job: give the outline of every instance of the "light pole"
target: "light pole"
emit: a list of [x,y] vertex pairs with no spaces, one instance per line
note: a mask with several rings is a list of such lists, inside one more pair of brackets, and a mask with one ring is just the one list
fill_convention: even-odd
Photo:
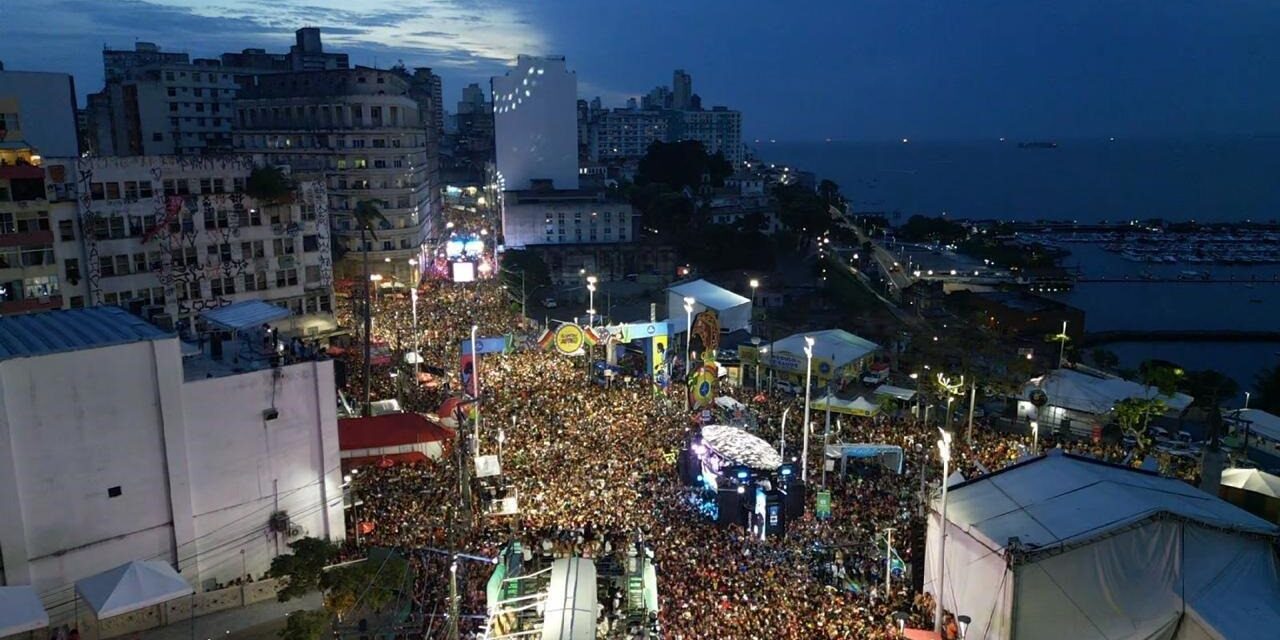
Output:
[[1037,421],[1032,420],[1030,423],[1030,427],[1032,432],[1033,438],[1033,455],[1039,453],[1038,444],[1038,435],[1039,425]]
[[780,450],[779,455],[785,461],[786,428],[786,422],[790,407],[787,407],[784,411],[782,415],[781,435]]
[[1058,366],[1062,367],[1064,363],[1065,349],[1065,345],[1068,338],[1067,335],[1067,321],[1064,320],[1062,333],[1060,337],[1060,352]]
[[1247,411],[1251,395],[1252,394],[1248,391],[1244,391],[1245,399],[1243,409]]
[[976,381],[971,384],[971,392],[970,405],[968,415],[967,435],[966,438],[968,443],[972,444],[973,440],[972,436],[973,428],[973,423],[976,399]]
[[802,457],[802,482],[807,482],[807,463],[809,432],[811,390],[812,359],[815,340],[809,336],[804,336],[805,344],[804,351],[807,363],[805,381],[806,379],[804,413],[804,420],[802,426],[803,434]]
[[475,429],[474,436],[476,444],[476,452],[478,455],[480,448],[480,408],[481,403],[480,396],[480,358],[477,349],[477,341],[478,325],[473,325],[470,334],[472,357],[471,361],[473,382],[473,394],[475,409],[475,417],[474,421]]
[[892,540],[893,526],[886,528],[886,557],[885,594],[886,601],[891,600],[891,585],[892,563]]
[[414,384],[418,384],[418,374],[419,376],[421,358],[420,351],[420,341],[418,325],[418,311],[417,260],[410,258],[409,263],[414,269],[413,287],[411,289],[411,297],[414,355]]
[[691,321],[692,315],[696,301],[694,297],[684,297],[683,300],[686,313],[686,330],[685,334],[686,350],[685,356],[686,366],[686,379],[691,369],[690,354],[691,332]]
[[596,289],[596,284],[597,280],[596,276],[587,276],[587,287],[589,294],[588,323],[588,327],[593,326],[594,322],[595,309],[594,304],[594,293]]
[[[756,301],[756,292],[758,288],[760,283],[758,279],[753,278],[749,282],[751,289],[752,315],[754,320],[755,307]],[[752,329],[754,334],[754,323]]]
[[[769,383],[770,390],[772,391],[772,382],[773,378],[772,369],[771,367],[770,370],[767,374],[767,378]],[[769,356],[770,352],[769,347],[765,346],[760,349],[760,354],[765,356]],[[757,368],[759,368],[759,359],[758,357]],[[757,378],[760,372],[757,371]]]
[[951,434],[944,430],[938,429],[941,436],[937,443],[938,450],[943,469],[942,479],[940,539],[938,576],[935,585],[936,595],[934,631],[941,634],[942,628],[943,597],[945,590],[945,543],[947,528],[947,500],[948,492],[947,481],[949,474],[949,462],[951,458]]

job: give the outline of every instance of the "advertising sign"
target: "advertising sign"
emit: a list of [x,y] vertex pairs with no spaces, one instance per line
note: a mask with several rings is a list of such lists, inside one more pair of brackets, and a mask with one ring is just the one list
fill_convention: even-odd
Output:
[[819,519],[829,519],[831,516],[831,495],[830,491],[825,490],[817,492],[815,500],[815,517]]
[[560,353],[566,355],[575,355],[581,352],[586,341],[584,331],[576,325],[570,324],[563,324],[554,333],[554,348]]

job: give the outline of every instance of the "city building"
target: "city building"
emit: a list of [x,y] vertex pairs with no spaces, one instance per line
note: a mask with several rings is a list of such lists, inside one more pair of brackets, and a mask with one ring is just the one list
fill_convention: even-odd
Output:
[[628,160],[638,160],[644,156],[653,142],[668,140],[669,118],[662,112],[656,111],[615,109],[598,114],[590,127],[589,157],[593,161]]
[[692,100],[693,96],[691,75],[682,69],[678,69],[673,72],[672,97],[672,108],[676,110],[688,110],[692,108]]
[[578,142],[576,118],[577,84],[575,74],[568,70],[563,56],[536,57],[521,55],[517,60],[515,68],[491,80],[494,106],[496,161],[500,190],[530,190],[535,181],[549,181],[554,189],[578,189]]
[[0,100],[9,106],[0,108],[0,140],[6,137],[5,131],[21,131],[23,141],[46,157],[79,155],[80,149],[77,127],[77,106],[74,81],[70,74],[21,71],[6,71],[0,65]]
[[[348,68],[347,54],[324,52],[319,28],[309,27],[296,31],[296,43],[288,53],[273,54],[261,49],[246,49],[239,53],[227,53],[218,58],[192,59],[185,53],[162,52],[154,43],[137,43],[134,50],[103,50],[105,85],[102,91],[89,96],[83,137],[90,141],[90,149],[96,155],[194,155],[231,152],[234,121],[232,103],[240,87],[251,86],[256,75]],[[46,152],[50,156],[70,156],[75,154]]]
[[325,360],[286,363],[255,357],[251,344],[229,348],[225,357],[179,339],[118,307],[98,307],[0,318],[0,456],[0,583],[32,586],[41,594],[55,624],[68,621],[75,610],[73,582],[132,560],[160,560],[173,566],[200,591],[247,575],[261,576],[289,542],[304,535],[339,540],[344,537],[342,478],[340,468],[333,362]]
[[641,102],[641,109],[648,110],[666,110],[672,108],[673,100],[672,90],[668,87],[662,86],[656,86],[649,93],[642,97]]
[[634,241],[637,218],[629,202],[609,200],[602,191],[531,189],[518,191],[507,191],[504,195],[502,225],[505,245],[509,248],[524,248],[537,245],[604,244],[628,243]]
[[1041,343],[1044,337],[1062,333],[1065,324],[1067,334],[1073,342],[1083,337],[1085,326],[1085,314],[1083,310],[1059,301],[1022,291],[956,291],[947,297],[948,304],[987,328],[1007,336],[1028,338]]
[[201,312],[246,300],[264,300],[288,309],[296,315],[296,333],[313,336],[333,328],[333,280],[327,198],[323,182],[299,181],[285,202],[259,202],[246,193],[246,183],[258,164],[253,157],[184,158],[172,156],[131,156],[127,157],[48,159],[44,162],[54,203],[48,232],[58,264],[54,273],[66,308],[118,305],[168,327],[190,327]]
[[361,233],[352,214],[360,200],[375,202],[386,219],[375,232],[377,238],[365,238],[373,262],[388,263],[380,272],[407,282],[411,270],[408,260],[418,258],[421,246],[435,235],[438,212],[432,208],[438,197],[430,175],[432,165],[428,157],[428,120],[401,71],[360,68],[257,76],[256,85],[241,90],[235,102],[237,123],[234,144],[238,150],[262,155],[274,164],[288,164],[300,178],[314,177],[325,181],[340,263],[335,267],[341,276],[358,276]]
[[735,167],[741,166],[744,154],[741,115],[739,111],[717,106],[708,111],[703,110],[695,111],[691,110],[670,112],[669,141],[695,140],[702,143],[707,153],[713,154],[720,153]]
[[482,179],[485,165],[493,160],[494,148],[494,124],[493,103],[487,100],[484,90],[475,82],[462,89],[462,99],[457,103],[456,122],[456,140],[453,151],[454,167],[467,171],[478,179]]
[[[7,130],[4,136],[0,136],[0,316],[59,308],[63,303],[54,248],[54,235],[51,229],[50,205],[46,192],[42,160],[36,151],[21,141],[21,130]],[[15,107],[16,100],[0,98],[0,120],[14,121],[9,117]]]

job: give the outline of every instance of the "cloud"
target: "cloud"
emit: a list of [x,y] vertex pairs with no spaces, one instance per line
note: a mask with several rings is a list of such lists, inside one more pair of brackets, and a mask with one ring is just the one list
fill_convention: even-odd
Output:
[[[393,5],[382,0],[279,0],[269,3],[251,0],[46,0],[39,2],[5,2],[5,37],[0,39],[0,57],[12,68],[72,71],[80,91],[96,91],[101,82],[100,47],[129,48],[134,41],[156,42],[164,50],[189,52],[193,57],[208,57],[253,46],[283,52],[293,43],[293,30],[303,26],[321,26],[327,50],[351,53],[353,64],[383,64],[400,58],[412,66],[429,66],[448,74],[448,70],[469,75],[498,73],[521,53],[546,53],[546,34],[530,22],[530,4],[515,0],[401,0]],[[16,44],[40,42],[39,48]]]

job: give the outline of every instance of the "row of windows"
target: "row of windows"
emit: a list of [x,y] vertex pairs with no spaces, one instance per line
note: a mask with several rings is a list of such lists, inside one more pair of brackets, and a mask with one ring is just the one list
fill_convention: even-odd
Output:
[[50,231],[50,221],[48,211],[42,211],[32,210],[30,211],[8,212],[0,212],[0,234],[27,233],[38,231]]
[[49,265],[54,264],[54,251],[51,245],[38,245],[21,247],[16,246],[6,247],[0,247],[0,269]]
[[[204,97],[207,91],[208,97],[215,98],[219,96],[219,89],[215,87],[206,88],[196,87],[192,88],[184,87],[171,87],[166,88],[168,97],[177,97],[179,93],[185,94],[189,93],[195,97]],[[226,97],[234,97],[235,89],[225,88],[221,90]]]
[[281,149],[343,149],[347,148],[358,149],[368,148],[377,149],[413,147],[421,147],[425,145],[424,138],[414,135],[407,135],[388,138],[376,137],[370,138],[343,136],[308,135],[300,134],[288,135],[265,134],[237,136],[237,146],[248,148]]
[[[180,111],[179,106],[181,106],[193,109],[195,113],[206,113],[206,103],[202,102],[190,103],[192,102],[169,102],[169,113],[177,113]],[[221,112],[220,103],[210,103],[209,113],[217,114]],[[228,125],[231,125],[230,120],[228,117]]]
[[408,111],[402,111],[400,107],[373,105],[366,107],[362,105],[312,105],[306,106],[297,105],[290,107],[257,107],[241,108],[237,110],[238,119],[241,127],[272,126],[277,127],[314,126],[407,126],[401,116],[408,115]]
[[0,302],[8,302],[29,299],[43,298],[60,294],[60,285],[58,276],[53,275],[34,276],[12,281],[0,283]]
[[[190,80],[193,82],[200,82],[204,81],[215,82],[220,78],[222,80],[229,80],[229,75],[225,73],[220,74],[213,72],[190,72]],[[169,71],[165,73],[165,79],[171,82],[175,81],[178,77],[184,78],[188,78],[188,73],[184,71],[177,72]]]

